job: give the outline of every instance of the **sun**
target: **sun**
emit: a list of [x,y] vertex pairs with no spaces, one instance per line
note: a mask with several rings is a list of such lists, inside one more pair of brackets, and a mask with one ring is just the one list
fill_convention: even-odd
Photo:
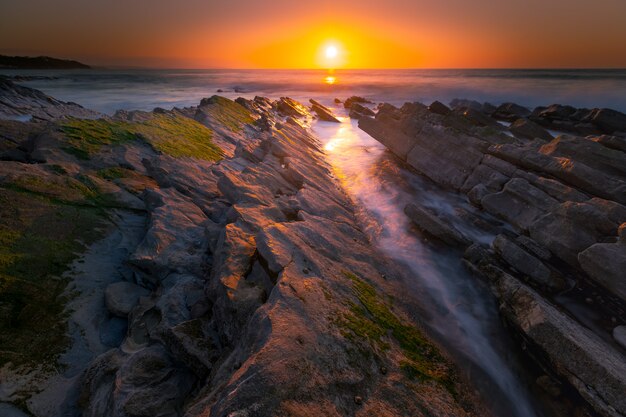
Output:
[[337,47],[333,45],[328,45],[325,50],[325,54],[326,58],[331,59],[333,59],[337,57],[338,55],[338,51]]
[[347,57],[347,51],[342,42],[335,40],[328,40],[325,42],[320,44],[317,50],[316,59],[316,63],[320,68],[331,69],[337,69],[345,66]]

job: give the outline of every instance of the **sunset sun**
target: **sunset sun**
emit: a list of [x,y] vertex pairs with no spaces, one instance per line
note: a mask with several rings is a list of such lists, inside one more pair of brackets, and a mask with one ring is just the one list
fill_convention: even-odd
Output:
[[331,59],[333,59],[337,57],[338,53],[337,47],[333,45],[328,45],[325,50],[325,54],[326,58]]

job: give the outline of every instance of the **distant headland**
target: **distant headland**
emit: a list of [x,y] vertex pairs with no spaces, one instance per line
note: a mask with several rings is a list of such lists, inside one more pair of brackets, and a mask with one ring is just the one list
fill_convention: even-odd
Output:
[[68,60],[49,57],[45,56],[33,57],[0,55],[0,68],[23,69],[90,69],[90,66],[74,60]]

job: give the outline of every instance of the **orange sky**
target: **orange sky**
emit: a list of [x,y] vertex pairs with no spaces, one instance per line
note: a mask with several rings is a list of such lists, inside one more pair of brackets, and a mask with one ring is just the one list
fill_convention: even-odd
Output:
[[[443,0],[435,1],[413,0],[291,0],[87,0],[0,0],[0,53],[29,55],[42,54],[79,59],[95,65],[149,66],[199,68],[315,68],[333,66],[348,68],[457,68],[600,67],[626,67],[626,0]],[[339,47],[340,55],[333,64],[323,59],[323,46],[331,42]]]

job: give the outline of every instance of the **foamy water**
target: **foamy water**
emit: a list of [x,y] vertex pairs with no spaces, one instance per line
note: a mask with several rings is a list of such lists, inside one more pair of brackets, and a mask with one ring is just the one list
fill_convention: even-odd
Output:
[[[423,205],[451,214],[460,209],[473,210],[459,195],[442,191],[426,180],[402,167],[382,145],[358,128],[356,121],[343,116],[341,125],[324,122],[315,122],[313,129],[323,142],[330,161],[346,189],[363,210],[363,222],[372,242],[406,271],[405,284],[424,309],[426,323],[444,344],[456,353],[461,363],[466,362],[464,369],[479,368],[481,372],[473,372],[475,385],[482,389],[484,398],[492,405],[497,415],[527,417],[537,415],[526,390],[520,382],[511,363],[512,359],[506,350],[509,343],[501,326],[493,298],[486,288],[461,265],[460,253],[436,247],[412,230],[409,220],[402,210],[407,203],[419,201]],[[465,226],[464,233],[479,241],[492,242],[494,235],[478,229]],[[346,114],[342,109],[334,109],[339,114]]]

